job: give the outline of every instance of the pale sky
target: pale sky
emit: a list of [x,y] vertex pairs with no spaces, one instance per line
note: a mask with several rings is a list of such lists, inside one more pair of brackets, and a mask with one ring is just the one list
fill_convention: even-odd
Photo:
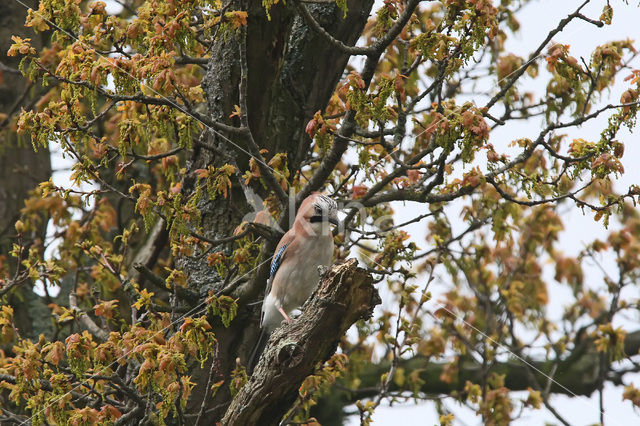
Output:
[[[576,57],[584,56],[588,63],[590,54],[596,46],[608,41],[630,38],[636,41],[635,46],[640,49],[640,9],[637,0],[630,0],[628,6],[622,0],[613,0],[609,3],[614,9],[613,25],[597,28],[582,20],[573,21],[559,34],[554,38],[555,43],[570,44],[570,53]],[[510,38],[506,45],[506,50],[526,58],[557,24],[559,20],[575,10],[583,0],[537,0],[526,6],[518,16],[521,27],[519,34]],[[579,209],[573,208],[563,217],[566,229],[560,239],[560,245],[567,255],[574,255],[596,237],[604,238],[607,232],[600,223],[594,222],[592,213],[583,214]],[[407,426],[440,424],[433,402],[425,402],[418,404],[412,402],[392,407],[383,405],[377,409],[373,417],[374,425],[387,426],[398,425]],[[551,403],[558,412],[573,425],[590,425],[599,423],[599,411],[598,396],[595,392],[590,398],[582,397],[572,398],[560,395],[551,397]],[[605,386],[604,398],[605,410],[605,425],[625,425],[640,424],[640,411],[634,409],[629,401],[622,401],[622,387]],[[640,185],[640,169],[638,165],[640,150],[637,131],[632,135],[625,131],[619,139],[625,143],[625,154],[622,160],[626,173],[617,181],[617,189],[624,192],[632,182]],[[503,137],[507,142],[519,137],[533,137],[540,131],[539,121],[511,123],[492,135],[492,142],[496,136]],[[566,285],[559,285],[554,282],[552,273],[548,274],[550,301],[548,308],[549,315],[557,319],[571,294]],[[456,417],[454,425],[465,426],[482,425],[481,418],[473,411],[451,400],[444,400],[445,405]],[[522,426],[526,425],[559,424],[553,415],[545,410],[526,410],[524,416],[512,424]],[[602,118],[569,133],[570,139],[580,137],[589,140],[598,139],[599,131],[606,126],[606,113]],[[629,74],[623,72],[605,103],[618,103],[622,92],[629,87],[621,79]],[[598,20],[606,1],[595,0],[582,11],[587,16]],[[587,285],[593,288],[602,287],[599,274],[587,268],[584,275]],[[398,223],[412,218],[416,210],[398,205],[393,207],[398,216]],[[627,330],[639,329],[640,318],[636,317],[625,321],[621,318],[614,322],[614,326],[624,325]],[[404,229],[412,235],[425,235],[424,224],[415,224]],[[446,288],[431,288],[434,294],[430,307],[433,312],[437,309],[437,294]],[[626,383],[633,382],[640,387],[640,375],[627,375]],[[358,416],[352,416],[346,425],[353,426],[360,424]],[[515,392],[511,394],[515,399],[526,398],[526,392]],[[427,248],[424,239],[417,238],[416,242],[422,250]],[[603,259],[603,264],[613,267],[613,259]],[[635,68],[640,68],[640,58],[630,65]],[[636,286],[628,289],[637,296],[638,290]],[[538,88],[543,90],[544,84],[540,81]],[[615,223],[609,228],[615,230]]]

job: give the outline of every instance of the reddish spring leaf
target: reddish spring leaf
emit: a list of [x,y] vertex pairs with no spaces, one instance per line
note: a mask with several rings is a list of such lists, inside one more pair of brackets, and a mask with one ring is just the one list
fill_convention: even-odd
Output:
[[499,160],[500,158],[500,157],[496,151],[492,149],[487,151],[487,158],[489,162],[495,162]]
[[463,123],[464,127],[469,129],[473,134],[479,137],[484,139],[488,138],[489,134],[489,128],[481,115],[477,114],[471,110],[466,110],[462,115]]
[[389,0],[385,0],[384,3],[384,4],[388,11],[391,16],[394,16],[396,13],[396,6]]
[[209,176],[209,171],[206,169],[196,169],[194,172],[198,178],[208,178]]
[[256,160],[252,157],[249,162],[251,177],[255,178],[259,178],[261,175],[260,171],[259,166]]
[[226,12],[224,17],[230,21],[234,29],[238,29],[243,26],[247,26],[247,19],[248,15],[246,11],[234,11],[230,12]]
[[223,262],[224,260],[224,254],[221,252],[216,252],[208,255],[207,260],[208,265],[211,267],[215,266],[215,265]]
[[629,76],[625,77],[624,81],[630,81],[632,85],[633,84],[640,82],[640,70],[632,70],[632,72]]
[[622,158],[624,154],[625,147],[623,143],[616,141],[612,141],[611,143],[614,148],[614,156],[618,158]]
[[36,52],[35,48],[31,47],[30,43],[31,39],[29,38],[22,39],[22,38],[15,36],[10,37],[14,43],[10,48],[7,53],[8,56],[16,56],[20,54],[24,55],[29,54],[34,55]]
[[92,70],[91,69],[90,79],[92,83],[96,85],[99,84],[100,80],[100,76],[99,71],[100,73],[100,67],[98,66],[94,66]]
[[[634,102],[638,99],[638,94],[639,94],[638,90],[632,89],[630,89],[626,91],[621,95],[620,102],[623,104],[630,104]],[[623,111],[627,114],[630,110],[631,106],[627,105],[622,107]]]
[[64,352],[65,348],[62,342],[55,342],[42,349],[48,353],[45,357],[45,360],[50,362],[55,365],[59,364],[60,360],[62,360],[64,356]]
[[62,308],[58,305],[54,303],[51,303],[46,306],[52,311],[52,313],[59,316],[63,314],[63,312]]
[[347,80],[350,86],[354,88],[360,89],[364,89],[366,86],[364,81],[358,72],[352,70],[350,74],[347,78]]
[[576,66],[578,63],[577,59],[575,57],[571,56],[567,56],[565,59],[565,60],[568,64],[572,66]]
[[394,78],[394,89],[397,94],[399,94],[402,100],[405,100],[406,98],[405,81],[408,77],[402,74],[397,74]]
[[596,222],[600,220],[603,216],[604,215],[604,211],[603,210],[598,210],[594,216],[594,219]]
[[77,285],[76,292],[77,297],[81,299],[89,295],[90,291],[89,286],[87,283],[81,283]]
[[103,142],[99,142],[97,143],[92,141],[90,144],[91,152],[92,156],[97,159],[103,158],[107,153],[107,144]]
[[97,316],[104,316],[105,318],[112,319],[116,308],[118,304],[118,300],[112,300],[108,301],[103,301],[99,303],[94,306],[94,311]]
[[421,176],[421,174],[418,170],[412,169],[407,171],[408,180],[411,185],[412,183],[412,185],[417,183]]
[[361,185],[354,185],[352,188],[352,198],[355,199],[361,198],[368,190],[367,186]]
[[546,59],[547,63],[547,67],[549,71],[553,71],[557,62],[561,58],[565,58],[568,53],[570,45],[555,44],[550,47],[548,51],[548,55]]
[[211,386],[211,390],[213,394],[214,395],[220,387],[224,384],[224,380],[222,380],[215,383]]
[[318,130],[324,123],[320,110],[318,110],[314,115],[314,117],[310,120],[305,128],[305,131],[309,136],[312,140]]
[[242,111],[238,105],[234,105],[234,112],[228,116],[230,117],[228,118],[232,118],[236,116],[238,117],[242,117]]
[[623,396],[623,400],[627,400],[631,401],[632,404],[637,407],[640,407],[640,391],[631,384],[631,385],[625,387],[624,389]]
[[181,189],[181,182],[178,182],[170,188],[170,192],[173,194],[177,194],[180,193]]
[[310,120],[305,128],[305,132],[309,135],[310,138],[313,138],[315,134],[317,127],[317,122],[314,118]]
[[476,167],[463,175],[462,185],[465,186],[477,187],[481,183],[482,179],[482,172]]
[[122,414],[116,407],[106,404],[108,405],[103,406],[100,412],[100,416],[104,418],[109,418],[116,419],[121,418]]
[[174,155],[170,155],[172,156],[164,157],[161,160],[161,161],[163,169],[166,170],[170,167],[178,163],[178,157]]
[[595,169],[600,166],[604,166],[608,170],[620,172],[624,172],[624,169],[621,163],[611,154],[607,153],[603,153],[595,159],[592,163],[592,169]]

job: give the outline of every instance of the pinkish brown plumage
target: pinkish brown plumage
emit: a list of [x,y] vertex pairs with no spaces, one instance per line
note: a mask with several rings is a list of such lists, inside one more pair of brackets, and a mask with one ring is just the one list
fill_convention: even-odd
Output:
[[318,266],[328,266],[333,252],[333,236],[329,223],[337,224],[337,204],[328,197],[318,193],[313,193],[303,201],[297,213],[292,227],[281,239],[276,249],[272,262],[271,274],[267,286],[266,296],[263,302],[261,325],[268,334],[279,325],[283,319],[288,319],[291,311],[301,306],[312,293],[318,283]]

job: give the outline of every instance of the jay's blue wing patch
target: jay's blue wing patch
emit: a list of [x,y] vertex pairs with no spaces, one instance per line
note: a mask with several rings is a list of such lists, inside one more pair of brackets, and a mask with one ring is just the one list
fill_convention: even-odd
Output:
[[[283,261],[284,255],[286,249],[290,243],[286,243],[278,251],[274,257],[271,264],[270,269],[270,274],[265,290],[265,300],[270,293],[273,282],[274,277]],[[261,318],[260,323],[260,327],[263,327],[263,322],[265,309],[265,305],[263,301]]]
[[271,264],[270,271],[270,278],[274,277],[282,262],[284,253],[289,244],[284,244],[279,250],[276,254]]

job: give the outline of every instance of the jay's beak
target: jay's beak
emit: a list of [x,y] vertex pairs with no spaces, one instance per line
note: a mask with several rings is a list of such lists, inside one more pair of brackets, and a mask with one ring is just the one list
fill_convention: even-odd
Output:
[[330,223],[336,226],[340,225],[339,224],[339,221],[337,217],[329,217],[328,220]]

